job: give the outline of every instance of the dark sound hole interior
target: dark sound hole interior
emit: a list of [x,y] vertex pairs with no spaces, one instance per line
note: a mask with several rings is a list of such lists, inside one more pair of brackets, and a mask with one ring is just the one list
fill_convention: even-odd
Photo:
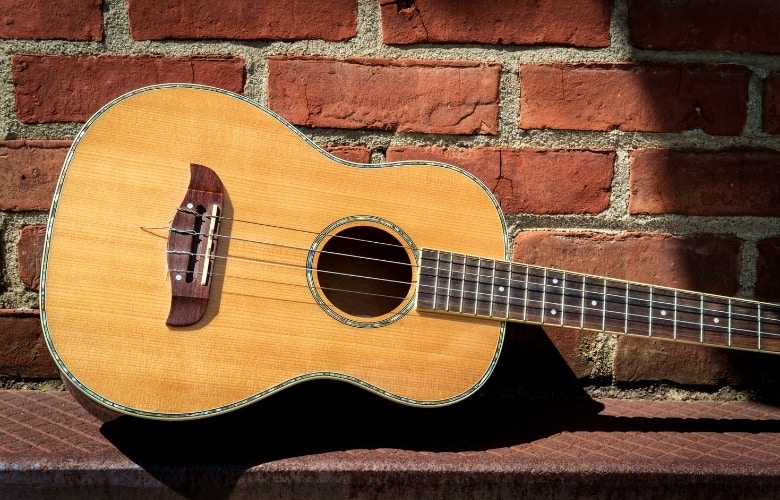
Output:
[[396,237],[384,230],[373,226],[353,226],[340,231],[321,248],[317,262],[317,277],[321,291],[333,305],[343,313],[359,317],[375,317],[384,315],[392,311],[404,301],[411,286],[412,266],[405,247]]

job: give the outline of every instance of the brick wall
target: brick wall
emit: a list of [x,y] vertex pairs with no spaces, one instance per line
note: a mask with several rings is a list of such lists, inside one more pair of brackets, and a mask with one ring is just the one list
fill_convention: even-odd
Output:
[[[686,1],[574,0],[473,2],[445,0],[353,0],[254,2],[247,0],[0,0],[0,257],[0,375],[7,380],[55,378],[56,373],[42,343],[36,310],[42,227],[62,162],[79,125],[108,100],[136,87],[174,80],[219,86],[254,98],[300,127],[317,142],[352,160],[368,162],[423,159],[451,162],[473,172],[494,191],[508,219],[516,260],[727,295],[780,301],[780,29],[780,4],[763,0],[690,0]],[[780,358],[551,328],[512,326],[497,374],[499,390],[521,391],[524,384],[555,388],[562,379],[613,390],[662,383],[712,391],[726,385],[749,389],[780,386]]]

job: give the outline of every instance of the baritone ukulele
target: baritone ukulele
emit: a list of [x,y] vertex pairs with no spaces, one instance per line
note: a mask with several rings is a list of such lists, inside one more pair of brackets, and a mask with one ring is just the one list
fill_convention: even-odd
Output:
[[122,414],[169,420],[205,417],[241,407],[298,382],[321,377],[347,381],[395,401],[418,406],[439,406],[462,400],[484,385],[500,353],[506,321],[534,323],[758,351],[780,352],[780,306],[643,284],[509,262],[509,241],[502,213],[488,189],[468,173],[453,166],[427,162],[360,165],[341,160],[323,151],[277,115],[241,96],[209,87],[173,84],[141,89],[115,99],[89,120],[75,139],[58,182],[47,226],[41,277],[41,316],[46,343],[67,384],[101,405]]

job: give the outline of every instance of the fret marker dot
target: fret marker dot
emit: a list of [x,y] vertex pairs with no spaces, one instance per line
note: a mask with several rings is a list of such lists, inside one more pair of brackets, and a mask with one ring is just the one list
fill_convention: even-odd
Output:
[[665,310],[661,310],[660,312],[661,316],[666,316],[667,312]]
[[555,309],[553,309],[550,311],[551,315],[555,316],[557,314],[557,310]]
[[558,284],[559,280],[557,278],[553,278],[552,283],[556,285]]
[[591,303],[592,306],[595,306],[599,303],[595,300],[592,300]]
[[720,322],[719,318],[714,318],[714,323],[718,324]]
[[505,291],[505,287],[501,286],[499,286],[499,290],[500,292],[504,292]]

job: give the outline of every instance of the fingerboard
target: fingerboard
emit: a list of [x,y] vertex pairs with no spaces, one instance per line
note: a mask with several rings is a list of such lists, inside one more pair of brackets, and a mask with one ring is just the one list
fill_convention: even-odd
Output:
[[700,293],[606,278],[499,260],[486,259],[443,251],[423,249],[421,253],[417,297],[417,309],[513,322],[531,323],[639,336],[753,351],[780,352],[780,305]]

